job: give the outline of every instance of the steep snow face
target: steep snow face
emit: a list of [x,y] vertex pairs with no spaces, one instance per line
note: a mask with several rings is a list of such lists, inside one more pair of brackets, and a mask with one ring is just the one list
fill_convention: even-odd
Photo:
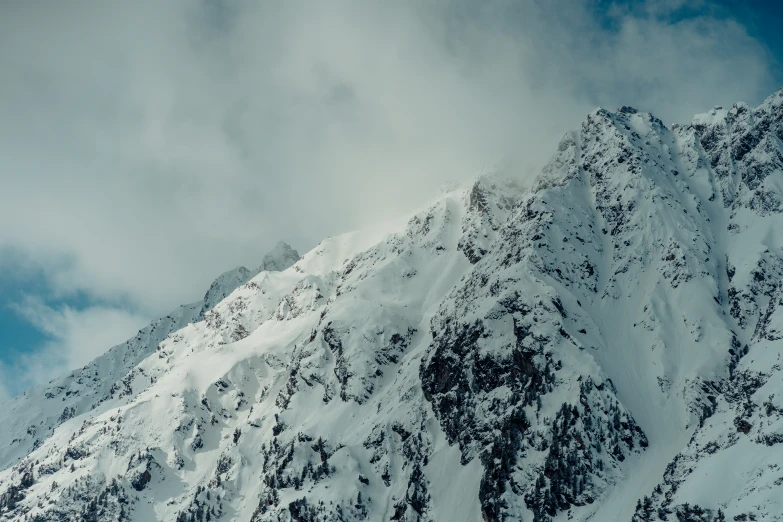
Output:
[[[203,300],[181,306],[164,317],[159,318],[138,332],[136,336],[111,349],[85,366],[62,378],[54,380],[47,385],[31,388],[23,394],[0,406],[0,461],[0,467],[6,468],[38,446],[50,436],[56,427],[72,418],[87,412],[99,411],[108,399],[121,392],[122,380],[130,370],[155,351],[156,347],[171,333],[179,330],[191,323],[202,319],[204,315],[236,288],[258,273],[241,266],[221,275],[212,283]],[[286,268],[300,256],[287,245],[281,242],[264,258],[272,260],[264,266]]]
[[655,516],[672,519],[703,520],[783,520],[783,506],[780,493],[783,482],[781,447],[783,440],[783,405],[779,397],[783,389],[781,329],[781,285],[783,281],[782,234],[783,212],[783,89],[754,109],[742,104],[695,117],[692,124],[677,129],[682,161],[688,175],[687,182],[707,213],[714,230],[715,243],[714,252],[720,256],[719,293],[715,300],[721,305],[723,321],[731,331],[727,379],[719,375],[702,385],[705,398],[698,425],[687,443],[670,462],[663,477],[653,491],[646,493],[636,511],[635,520],[652,520]]
[[[570,515],[611,521],[631,518],[636,492],[656,485],[644,479],[660,476],[696,421],[702,400],[701,382],[726,372],[731,335],[717,302],[720,268],[712,250],[715,241],[707,217],[683,182],[676,137],[655,118],[626,108],[614,114],[601,109],[590,115],[579,133],[566,136],[540,181],[507,222],[493,248],[443,304],[434,322],[431,358],[421,367],[421,379],[449,438],[460,444],[464,461],[479,454],[485,469],[480,492],[484,516],[489,520],[545,520],[569,509]],[[595,502],[613,491],[624,491],[609,503]],[[645,467],[644,477],[631,472],[638,466]],[[635,453],[651,444],[646,456]]]
[[[4,444],[6,469],[0,473],[0,517],[9,520],[172,520],[177,521],[488,520],[782,520],[779,442],[783,441],[780,358],[783,263],[781,259],[782,91],[754,110],[742,105],[696,117],[692,124],[670,130],[654,117],[629,108],[591,112],[579,131],[565,136],[547,167],[530,190],[489,175],[448,193],[406,220],[327,239],[301,258],[284,247],[274,258],[294,262],[286,271],[252,273],[242,268],[224,275],[216,290],[188,311],[199,319],[171,326],[147,351],[105,370],[101,365],[71,376],[60,395],[29,394],[1,412],[22,443]],[[76,399],[63,395],[88,377],[104,389],[66,415],[45,422],[47,436],[34,443],[25,430]],[[109,352],[119,356],[132,349],[119,347]]]

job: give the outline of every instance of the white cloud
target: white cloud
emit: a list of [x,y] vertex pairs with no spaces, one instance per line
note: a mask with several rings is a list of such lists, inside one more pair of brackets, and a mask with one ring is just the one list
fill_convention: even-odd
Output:
[[523,2],[448,0],[429,2],[237,2],[175,0],[164,2],[21,2],[4,5],[0,25],[0,247],[2,268],[24,274],[41,269],[53,294],[79,292],[154,316],[199,296],[215,275],[238,264],[257,265],[266,249],[281,238],[304,250],[322,238],[426,203],[438,187],[505,159],[514,160],[523,175],[543,163],[564,131],[575,128],[595,105],[635,105],[670,122],[689,118],[692,113],[742,99],[753,103],[773,89],[768,52],[737,23],[706,14],[672,24],[667,14],[683,5],[679,0],[648,2],[643,9],[614,9],[608,18],[599,18],[587,3],[568,0]]
[[80,310],[65,306],[53,308],[36,298],[27,297],[23,302],[14,306],[15,310],[24,318],[46,335],[48,339],[36,351],[23,355],[12,364],[7,364],[0,369],[4,381],[0,389],[0,401],[32,385],[45,382],[84,365],[111,347],[123,342],[148,323],[149,318],[120,309],[95,306]]

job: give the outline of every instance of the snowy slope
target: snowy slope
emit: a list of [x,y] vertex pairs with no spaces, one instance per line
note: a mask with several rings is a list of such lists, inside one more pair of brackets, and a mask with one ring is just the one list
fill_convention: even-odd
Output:
[[[89,411],[96,411],[109,397],[123,393],[120,389],[128,372],[154,351],[160,342],[170,334],[198,320],[234,289],[245,283],[260,271],[251,272],[243,266],[220,275],[212,284],[202,300],[179,307],[164,317],[159,318],[140,330],[136,336],[115,347],[82,368],[42,386],[34,387],[0,407],[0,467],[6,468],[38,446],[49,437],[56,427],[69,419]],[[271,270],[282,270],[292,265],[298,258],[298,254],[281,241],[265,258],[264,266]]]
[[[780,229],[783,207],[783,90],[753,109],[741,104],[695,117],[691,123],[670,129],[653,116],[628,108],[590,113],[580,129],[565,136],[552,159],[530,189],[491,174],[447,193],[407,219],[328,239],[298,260],[281,247],[277,256],[295,263],[284,271],[227,272],[205,298],[137,344],[119,346],[67,379],[2,406],[3,428],[22,442],[2,444],[4,471],[0,472],[0,520],[333,521],[337,520],[474,521],[781,520],[783,418],[781,358],[783,258]],[[25,430],[37,422],[47,428],[38,442]]]

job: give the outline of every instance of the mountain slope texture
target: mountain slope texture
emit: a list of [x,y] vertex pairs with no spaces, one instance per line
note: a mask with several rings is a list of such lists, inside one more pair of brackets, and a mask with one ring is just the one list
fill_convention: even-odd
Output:
[[178,309],[71,375],[30,391],[0,407],[0,520],[29,521],[488,521],[783,521],[783,90],[753,109],[742,103],[695,117],[690,124],[668,127],[654,117],[629,108],[591,112],[579,131],[565,136],[550,162],[530,188],[491,174],[444,195],[406,220],[326,239],[302,258],[281,243],[256,272],[240,268],[218,278],[202,301]]

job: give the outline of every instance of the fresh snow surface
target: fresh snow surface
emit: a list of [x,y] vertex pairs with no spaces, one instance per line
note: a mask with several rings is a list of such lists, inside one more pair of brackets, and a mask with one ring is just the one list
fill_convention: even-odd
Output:
[[653,116],[628,108],[592,111],[579,130],[565,135],[552,159],[530,187],[491,173],[440,195],[435,201],[403,219],[329,238],[301,257],[282,242],[253,271],[242,267],[219,276],[201,302],[183,306],[73,374],[31,390],[0,407],[0,520],[61,521],[434,521],[662,521],[783,520],[783,371],[783,234],[783,90],[755,109],[742,104],[696,116],[691,123],[670,129]]

